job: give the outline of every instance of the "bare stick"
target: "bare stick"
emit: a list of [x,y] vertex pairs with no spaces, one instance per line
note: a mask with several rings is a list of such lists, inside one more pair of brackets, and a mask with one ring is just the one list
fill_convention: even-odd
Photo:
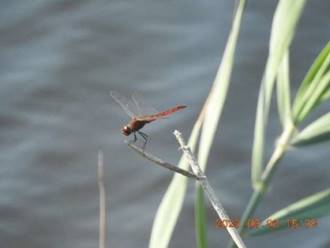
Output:
[[107,203],[106,190],[104,178],[104,170],[103,155],[102,151],[99,151],[98,156],[98,177],[99,195],[100,199],[99,203],[100,207],[99,212],[100,210],[99,219],[99,248],[106,248],[107,244]]
[[[230,219],[224,209],[222,205],[218,199],[213,189],[210,185],[205,174],[200,168],[196,159],[192,153],[190,149],[186,144],[183,138],[181,133],[175,129],[174,133],[182,150],[188,161],[194,174],[201,180],[197,180],[201,186],[206,194],[213,207],[217,213],[220,219],[225,223],[230,222]],[[244,248],[246,247],[239,234],[236,228],[225,225],[229,233],[236,245],[240,248]]]
[[159,158],[158,158],[151,154],[146,152],[142,149],[135,145],[131,143],[127,142],[128,146],[137,152],[150,161],[155,163],[158,165],[167,169],[175,172],[187,177],[191,178],[200,179],[196,175],[190,172],[180,168],[176,166],[164,161]]

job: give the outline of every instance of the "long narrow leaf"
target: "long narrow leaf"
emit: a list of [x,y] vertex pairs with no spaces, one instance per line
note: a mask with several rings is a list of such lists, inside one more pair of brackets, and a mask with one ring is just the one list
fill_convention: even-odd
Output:
[[318,142],[330,140],[330,112],[329,112],[318,119],[312,123],[300,132],[299,133],[294,139],[292,143],[292,145],[305,145],[318,143]]
[[321,66],[324,64],[326,65],[328,63],[327,60],[328,56],[330,52],[330,42],[327,43],[327,44],[322,50],[314,61],[312,65],[306,75],[301,85],[298,90],[295,101],[296,101],[295,105],[299,105],[299,101],[303,100],[303,96],[309,87],[309,86],[315,77],[320,78],[321,75],[323,75],[326,68],[326,66]]
[[[239,0],[233,21],[233,22],[224,53],[223,57],[207,101],[205,118],[202,130],[198,156],[199,164],[203,170],[206,168],[209,154],[219,122],[225,101],[227,95],[234,59],[236,45],[239,33],[242,16],[245,4],[245,0]],[[197,186],[195,207],[196,217],[196,228],[197,244],[199,248],[206,247],[207,244],[206,239],[206,232],[204,202],[204,196],[199,186]]]
[[[181,210],[186,190],[187,184],[187,178],[182,176],[178,174],[175,174],[161,202],[155,217],[152,229],[151,234],[149,245],[150,248],[164,248],[168,247],[178,216]],[[188,142],[188,146],[194,151],[198,140],[199,133],[201,128],[202,120],[202,114],[200,116],[195,124],[191,134]],[[187,170],[189,166],[184,156],[182,156],[179,163],[179,167]]]
[[323,102],[329,99],[330,99],[330,86],[324,93],[321,98],[321,102]]
[[[312,110],[322,102],[322,98],[328,89],[330,85],[330,67],[328,71],[322,78],[321,78],[315,87],[312,93],[301,110],[297,118],[298,121],[302,121]],[[330,55],[329,53],[329,57],[330,59]]]
[[198,157],[200,166],[204,169],[206,168],[208,156],[211,148],[218,125],[228,90],[233,64],[237,40],[239,33],[241,21],[242,16],[245,4],[245,0],[240,0],[238,4],[237,10],[234,18],[233,23],[226,46],[222,60],[220,65],[209,96],[206,111],[205,118],[201,134],[201,138]]
[[[330,42],[329,41],[325,47],[322,50],[313,63],[311,67],[305,77],[298,91],[294,101],[293,108],[293,114],[295,119],[298,123],[303,120],[299,117],[300,113],[304,107],[304,106],[309,100],[311,96],[314,92],[321,79],[326,72],[330,70]],[[327,94],[330,94],[330,90],[328,87],[328,91],[325,92],[321,100],[327,100]]]
[[269,54],[267,61],[266,66],[261,85],[258,102],[254,135],[254,141],[252,155],[252,170],[251,177],[252,183],[255,188],[258,187],[260,181],[263,165],[263,155],[265,135],[265,129],[267,125],[270,104],[274,82],[279,66],[282,61],[285,54],[287,52],[295,31],[297,23],[301,15],[305,2],[305,0],[294,1],[280,0],[275,13],[273,20]]
[[[247,233],[252,236],[255,235],[267,234],[276,231],[286,229],[291,227],[288,221],[292,220],[296,220],[300,227],[305,226],[309,227],[307,221],[314,219],[321,217],[326,216],[330,214],[330,188],[327,189],[302,199],[296,202],[285,208],[278,211],[267,218],[258,229],[254,230],[250,229]],[[277,226],[270,227],[269,224],[274,221],[278,221],[279,225]]]
[[287,51],[280,66],[277,78],[277,88],[276,86],[277,92],[277,100],[278,110],[281,122],[283,129],[284,129],[288,122],[292,122],[291,112],[290,95],[290,89],[289,68],[289,51]]

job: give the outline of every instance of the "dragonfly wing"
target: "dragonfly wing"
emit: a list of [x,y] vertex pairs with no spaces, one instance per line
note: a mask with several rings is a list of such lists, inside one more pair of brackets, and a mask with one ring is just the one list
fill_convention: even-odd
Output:
[[135,102],[115,91],[111,91],[110,94],[113,99],[121,106],[128,115],[132,118],[140,115],[138,108],[138,107]]
[[136,116],[144,116],[151,115],[157,113],[158,113],[157,109],[147,104],[144,99],[145,99],[140,93],[134,92],[131,96],[131,97],[133,101],[137,107],[138,115]]

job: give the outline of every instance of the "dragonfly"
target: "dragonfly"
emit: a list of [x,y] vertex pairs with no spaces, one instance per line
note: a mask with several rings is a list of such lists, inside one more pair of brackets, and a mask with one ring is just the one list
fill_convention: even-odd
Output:
[[137,141],[137,133],[144,139],[143,151],[149,139],[149,135],[141,131],[140,130],[147,124],[159,119],[165,118],[174,113],[187,107],[184,105],[178,105],[163,111],[159,112],[155,109],[143,103],[142,99],[139,98],[136,92],[132,94],[131,98],[128,98],[115,91],[111,91],[110,94],[112,98],[116,101],[129,116],[131,118],[129,122],[121,128],[121,133],[126,136],[128,136],[133,133],[134,137],[133,143]]

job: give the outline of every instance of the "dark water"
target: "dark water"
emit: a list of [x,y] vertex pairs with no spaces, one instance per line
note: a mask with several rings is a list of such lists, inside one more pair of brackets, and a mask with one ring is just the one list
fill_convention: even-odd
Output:
[[[233,1],[51,1],[6,1],[0,2],[0,148],[0,247],[55,247],[70,248],[97,247],[98,229],[98,196],[96,176],[97,150],[102,149],[105,154],[109,200],[109,238],[111,247],[147,247],[154,215],[171,178],[171,173],[155,167],[127,148],[119,131],[120,126],[127,121],[126,116],[108,95],[110,90],[117,90],[128,94],[134,91],[142,92],[150,103],[160,109],[179,103],[189,105],[188,109],[172,118],[146,128],[152,139],[149,150],[175,164],[180,155],[175,140],[171,133],[174,128],[180,129],[187,137],[210,87],[223,51],[232,17]],[[239,217],[250,195],[249,168],[257,93],[266,57],[270,25],[276,1],[260,1],[250,0],[244,15],[231,88],[216,141],[212,150],[207,173],[218,194],[232,217]],[[277,172],[271,190],[257,213],[262,218],[298,199],[328,187],[330,175],[329,162],[329,143],[290,152]],[[308,2],[292,47],[292,81],[295,89],[315,56],[330,38],[329,1],[314,0]],[[283,232],[247,240],[249,247],[323,247],[329,247],[330,218],[320,220],[318,228]],[[190,184],[185,204],[170,247],[195,247],[193,220],[194,186]],[[214,227],[215,215],[210,208],[208,214],[208,237],[210,247],[224,247],[228,240],[227,233]],[[271,119],[267,146],[270,152],[273,146],[273,140],[280,130],[276,116]],[[319,107],[319,114],[329,111],[330,104]]]

